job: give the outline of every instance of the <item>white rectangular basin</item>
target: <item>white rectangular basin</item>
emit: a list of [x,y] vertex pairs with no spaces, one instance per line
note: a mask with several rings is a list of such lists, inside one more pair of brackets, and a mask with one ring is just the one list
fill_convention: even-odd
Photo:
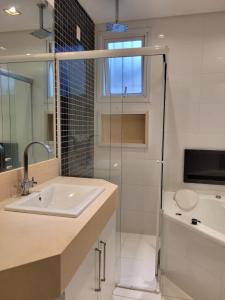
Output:
[[11,204],[5,206],[5,210],[38,214],[52,215],[56,216],[71,217],[76,218],[105,190],[103,187],[84,185],[61,184],[55,183],[48,186],[44,188],[39,191],[36,191],[27,196],[24,196],[19,199]]

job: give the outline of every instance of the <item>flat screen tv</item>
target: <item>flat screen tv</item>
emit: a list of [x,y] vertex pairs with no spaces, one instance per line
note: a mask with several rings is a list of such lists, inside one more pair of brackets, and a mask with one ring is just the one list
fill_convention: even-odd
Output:
[[208,150],[188,149],[184,149],[184,182],[197,183],[206,184],[225,185],[225,151],[217,150]]

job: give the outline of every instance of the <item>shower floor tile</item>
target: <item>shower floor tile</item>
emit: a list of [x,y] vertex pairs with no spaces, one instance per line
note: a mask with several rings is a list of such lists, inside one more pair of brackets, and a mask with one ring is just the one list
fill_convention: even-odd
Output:
[[155,253],[156,237],[154,236],[137,234],[123,233],[122,234],[121,262],[121,271],[120,284],[127,287],[131,286],[146,289],[151,289],[155,290],[156,286],[155,275]]
[[[156,236],[126,233],[122,233],[121,238],[121,273],[120,286],[131,287],[136,287],[144,289],[158,290],[158,284],[155,278],[155,260]],[[193,300],[164,276],[161,276],[161,287],[164,297],[160,294],[138,291],[119,287],[115,288],[112,300],[184,300]]]
[[184,300],[184,298],[178,298],[167,296],[163,296],[160,294],[142,293],[141,297],[137,297],[137,294],[133,293],[136,291],[131,291],[129,294],[122,296],[113,295],[113,296],[112,300]]

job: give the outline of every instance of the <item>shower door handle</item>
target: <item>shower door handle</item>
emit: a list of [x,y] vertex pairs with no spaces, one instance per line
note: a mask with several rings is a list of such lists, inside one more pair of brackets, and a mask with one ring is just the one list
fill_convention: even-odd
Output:
[[103,245],[103,278],[101,278],[101,281],[104,282],[106,281],[106,242],[100,241],[100,244]]
[[95,252],[98,253],[98,286],[99,287],[95,288],[95,292],[101,292],[101,265],[102,255],[102,251],[100,249],[96,248],[95,247]]

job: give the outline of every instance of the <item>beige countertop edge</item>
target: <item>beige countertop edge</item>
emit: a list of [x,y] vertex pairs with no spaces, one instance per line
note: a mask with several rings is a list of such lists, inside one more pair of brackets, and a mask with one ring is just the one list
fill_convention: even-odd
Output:
[[[17,300],[50,300],[59,296],[64,290],[76,272],[83,260],[116,208],[117,204],[117,186],[104,180],[98,179],[72,178],[66,177],[56,177],[56,178],[38,186],[34,189],[40,188],[52,182],[64,182],[78,184],[85,184],[96,185],[105,187],[105,191],[77,218],[67,218],[1,211],[0,214],[0,233],[1,237],[0,244],[0,297],[6,300],[16,299]],[[1,208],[7,203],[15,201],[15,199],[8,199],[2,203]]]

